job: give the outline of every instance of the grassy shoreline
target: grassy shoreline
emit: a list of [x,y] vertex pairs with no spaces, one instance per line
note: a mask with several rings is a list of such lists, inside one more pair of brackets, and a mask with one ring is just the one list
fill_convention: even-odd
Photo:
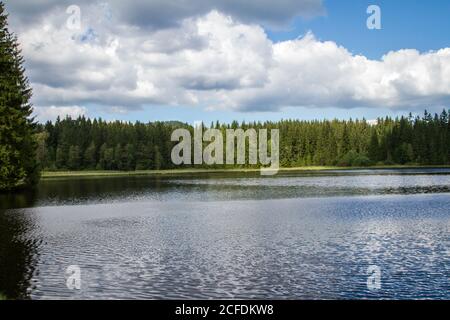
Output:
[[[152,170],[126,171],[112,171],[102,170],[80,171],[42,171],[42,179],[74,177],[108,177],[131,176],[171,176],[195,174],[216,173],[254,173],[259,172],[259,169],[248,168],[226,169],[196,169],[191,168],[187,169]],[[450,168],[450,165],[434,165],[430,166],[408,165],[386,165],[382,166],[356,167],[315,166],[286,168],[280,168],[278,172],[306,172],[317,171],[340,170],[358,170],[365,169],[369,170],[386,169],[398,169],[431,168]]]

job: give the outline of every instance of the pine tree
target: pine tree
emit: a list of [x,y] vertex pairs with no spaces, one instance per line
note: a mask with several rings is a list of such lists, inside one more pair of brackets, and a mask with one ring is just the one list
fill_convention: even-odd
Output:
[[348,127],[347,123],[344,123],[343,127],[343,131],[341,141],[340,140],[341,144],[340,153],[341,157],[346,155],[351,149],[349,133]]
[[84,168],[89,169],[95,169],[96,167],[96,148],[94,142],[91,142],[89,146],[86,149],[84,153]]
[[70,146],[69,151],[68,159],[67,164],[69,169],[72,170],[77,170],[80,168],[82,160],[81,162],[81,158],[80,149],[79,147],[75,145],[76,146]]
[[127,144],[125,148],[126,155],[127,159],[126,168],[128,170],[135,170],[136,165],[135,160],[135,147],[131,144]]
[[39,172],[36,157],[36,142],[34,137],[35,129],[35,123],[30,117],[32,113],[32,106],[30,102],[32,91],[25,73],[23,66],[24,61],[16,37],[9,32],[7,22],[7,15],[5,11],[4,4],[0,1],[0,190],[11,190],[18,187],[35,185],[39,178]]
[[161,154],[158,146],[155,146],[154,148],[155,158],[154,165],[154,169],[158,170],[162,168],[161,167],[163,163],[162,155]]
[[372,132],[372,134],[370,139],[370,143],[368,149],[368,155],[371,160],[375,162],[379,161],[380,159],[380,154],[378,137],[377,133],[375,129],[373,129]]

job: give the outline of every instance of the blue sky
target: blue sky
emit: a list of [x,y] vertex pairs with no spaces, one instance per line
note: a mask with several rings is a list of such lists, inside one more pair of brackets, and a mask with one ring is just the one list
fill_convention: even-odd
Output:
[[[388,52],[408,48],[413,48],[423,52],[448,47],[450,40],[450,1],[444,0],[419,1],[415,0],[326,0],[324,4],[327,11],[327,15],[307,20],[296,18],[289,31],[275,31],[267,30],[269,37],[275,41],[292,39],[311,30],[321,40],[332,40],[345,47],[355,54],[362,54],[371,59],[379,59]],[[372,4],[378,5],[381,9],[382,30],[370,30],[366,28],[366,20],[369,15],[365,14],[367,7]]]
[[[394,116],[422,112],[424,108],[434,112],[450,107],[450,46],[450,0],[381,0],[377,1],[357,0],[287,0],[278,5],[275,1],[249,0],[245,6],[234,2],[193,0],[185,7],[172,0],[137,1],[129,6],[118,0],[96,1],[43,0],[32,8],[26,0],[6,1],[13,29],[19,35],[34,91],[34,102],[38,119],[44,121],[66,113],[75,116],[79,114],[111,120],[142,121],[168,120],[195,121],[257,121],[287,119],[360,118],[373,119],[387,115]],[[378,5],[381,10],[381,30],[369,30],[366,26],[368,5]],[[81,29],[66,29],[67,10],[68,5],[80,6]]]

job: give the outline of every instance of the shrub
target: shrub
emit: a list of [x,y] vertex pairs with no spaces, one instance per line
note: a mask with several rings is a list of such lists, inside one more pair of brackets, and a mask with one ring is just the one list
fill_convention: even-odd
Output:
[[368,166],[372,164],[369,158],[366,156],[355,151],[356,150],[352,150],[340,158],[337,164],[339,166],[347,167],[354,166]]

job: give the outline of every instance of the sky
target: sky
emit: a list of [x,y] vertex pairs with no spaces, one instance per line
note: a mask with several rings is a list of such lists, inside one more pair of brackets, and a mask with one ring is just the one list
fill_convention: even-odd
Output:
[[[11,31],[17,34],[26,63],[27,74],[33,88],[34,116],[42,122],[60,117],[83,115],[111,120],[137,121],[178,120],[191,123],[195,121],[256,121],[288,119],[372,118],[422,113],[424,108],[435,113],[450,107],[450,0],[389,0],[385,1],[347,0],[214,0],[137,0],[131,1],[109,0],[96,1],[80,0],[5,0]],[[368,29],[367,19],[380,23],[380,29]],[[373,17],[374,11],[367,12],[370,5],[377,5],[381,15]]]

